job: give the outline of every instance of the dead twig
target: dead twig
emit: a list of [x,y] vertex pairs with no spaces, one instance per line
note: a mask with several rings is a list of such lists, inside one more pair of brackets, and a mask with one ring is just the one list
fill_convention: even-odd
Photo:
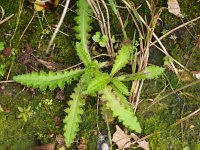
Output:
[[105,2],[103,1],[105,0],[101,0],[101,2],[103,6],[104,7],[106,12],[106,17],[103,13],[99,0],[87,0],[89,4],[92,9],[96,19],[97,19],[98,22],[102,33],[103,35],[107,35],[108,39],[109,39],[107,43],[106,42],[106,47],[108,55],[114,56],[114,50],[112,40],[110,29],[110,24],[109,17],[110,19],[108,9]]
[[10,19],[15,15],[13,14],[0,21],[0,25],[4,23]]
[[24,34],[33,20],[34,19],[36,15],[36,11],[35,10],[29,22],[22,33],[19,39],[20,42]]
[[5,81],[0,81],[0,84],[5,83],[12,83],[16,81],[11,80],[7,80]]
[[[189,24],[198,20],[199,18],[200,20],[200,16],[187,22],[171,30],[162,36],[158,38],[160,41],[167,36],[177,30],[183,27],[184,27]],[[150,46],[152,46],[159,41],[155,40],[156,41],[152,42]]]
[[52,44],[53,44],[53,42],[62,24],[67,12],[69,6],[70,0],[66,0],[66,3],[63,11],[61,17],[57,26],[50,41],[48,46],[46,50],[47,55],[48,54]]
[[21,16],[24,3],[24,0],[20,0],[19,2],[19,6],[17,19],[16,22],[16,26],[14,30],[14,32],[11,38],[10,39],[10,46],[11,48],[11,43],[14,38],[17,31],[19,25],[20,19]]
[[182,90],[194,85],[200,83],[200,79],[198,80],[197,80],[180,88],[167,94],[159,99],[153,102],[152,103],[148,108],[152,107],[154,105],[164,99],[171,95],[176,93]]
[[200,108],[198,109],[187,116],[183,118],[182,118],[172,125],[172,127],[176,126],[185,121],[189,119],[193,116],[200,112]]

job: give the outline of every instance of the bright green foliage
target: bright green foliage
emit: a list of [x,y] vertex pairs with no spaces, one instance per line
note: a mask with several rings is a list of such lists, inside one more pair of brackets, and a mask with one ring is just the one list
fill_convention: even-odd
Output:
[[157,66],[150,66],[146,67],[146,69],[144,71],[144,72],[146,75],[147,79],[152,79],[156,78],[163,73],[165,69],[161,67]]
[[118,117],[119,121],[121,121],[124,126],[131,130],[135,130],[136,132],[141,133],[141,128],[139,123],[138,122],[136,117],[133,113],[133,112],[128,109],[125,108],[124,104],[120,103],[119,97],[117,97],[117,95],[113,93],[112,89],[109,86],[102,91],[102,100],[105,101],[106,101],[106,106],[110,109],[112,110],[113,114],[114,117]]
[[116,79],[112,79],[112,82],[117,89],[122,93],[127,96],[129,95],[129,91],[126,85],[125,85],[120,81]]
[[[13,78],[15,81],[24,85],[42,90],[45,90],[49,87],[52,91],[58,86],[59,88],[64,89],[65,84],[70,84],[72,80],[77,80],[79,76],[80,78],[79,82],[74,90],[74,92],[71,96],[71,99],[68,103],[69,107],[66,110],[67,115],[64,120],[64,138],[68,149],[73,142],[79,129],[79,124],[81,121],[81,114],[83,114],[83,110],[82,108],[85,104],[86,96],[95,96],[100,93],[103,106],[103,114],[107,121],[111,121],[113,117],[118,117],[119,121],[125,126],[131,130],[134,130],[139,133],[141,132],[141,128],[134,113],[133,114],[132,108],[125,96],[129,96],[129,91],[122,81],[129,81],[141,79],[150,79],[155,78],[159,75],[163,73],[164,69],[160,67],[152,66],[147,67],[144,71],[132,74],[127,74],[116,77],[112,77],[118,72],[127,65],[131,57],[133,50],[133,45],[129,44],[122,44],[122,48],[119,50],[115,60],[110,74],[106,73],[103,73],[100,69],[105,66],[105,62],[99,64],[96,60],[92,60],[90,55],[88,46],[89,42],[88,40],[90,36],[89,33],[91,29],[90,25],[91,21],[91,15],[92,13],[86,0],[77,0],[77,13],[78,15],[75,19],[77,25],[75,28],[76,32],[76,36],[79,41],[80,42],[76,42],[76,50],[78,55],[81,60],[85,65],[85,70],[80,69],[61,72],[52,72],[46,73],[42,71],[39,73],[34,72],[30,74],[15,76]],[[101,36],[101,32],[97,32],[92,38],[101,45],[99,46],[105,46],[107,40],[107,36]],[[114,1],[110,0],[109,2],[112,6],[113,11],[115,12]]]
[[156,78],[163,73],[165,69],[161,67],[157,66],[148,66],[144,71],[132,74],[128,74],[116,77],[116,79],[118,79],[120,81],[128,81],[146,79],[152,79]]
[[108,84],[110,80],[110,76],[108,75],[109,74],[104,73],[100,74],[93,79],[89,84],[86,92],[87,94],[91,93],[92,94],[101,90]]
[[82,88],[82,92],[83,91],[87,90],[88,86],[88,84],[92,81],[94,77],[98,75],[100,73],[98,67],[98,63],[96,61],[92,61],[89,66],[86,67],[85,70],[84,74],[82,75],[79,82],[80,82]]
[[95,35],[92,36],[92,39],[96,42],[98,43],[99,42],[101,37],[101,33],[100,32],[96,32]]
[[100,41],[99,42],[99,43],[101,47],[105,47],[108,40],[108,39],[107,35],[103,35]]
[[80,40],[81,41],[76,43],[76,47],[77,53],[79,57],[83,62],[87,66],[90,61],[91,63],[91,59],[88,47],[89,42],[88,40],[90,36],[88,32],[90,32],[91,28],[90,24],[92,21],[90,14],[91,16],[92,14],[92,12],[87,2],[87,0],[78,0],[77,3],[77,12],[78,16],[75,19],[77,26],[76,25],[75,29],[77,33],[76,36],[78,40]]
[[28,118],[33,115],[33,111],[31,110],[31,106],[26,107],[28,108],[23,108],[19,106],[18,105],[18,109],[20,113],[17,117],[17,118],[21,118],[25,121],[23,122],[27,122]]
[[77,88],[75,88],[74,92],[71,96],[72,101],[71,99],[68,103],[69,107],[64,111],[68,114],[63,121],[65,125],[64,126],[64,137],[66,144],[67,147],[71,147],[69,146],[73,143],[75,136],[76,138],[76,134],[79,129],[79,123],[81,122],[81,118],[80,115],[83,114],[83,110],[82,107],[83,107],[85,103],[85,99],[84,98],[81,94],[81,88],[79,84]]
[[131,111],[132,111],[133,108],[132,107],[129,102],[128,100],[127,102],[127,98],[120,92],[122,91],[120,91],[114,86],[112,86],[113,91],[116,96],[119,97],[120,103],[124,105],[125,108]]
[[130,50],[131,46],[129,45],[124,45],[126,44],[122,45],[122,48],[118,51],[118,55],[117,55],[115,60],[114,63],[113,67],[110,74],[112,76],[120,70],[129,62],[131,53],[130,54]]
[[68,73],[67,71],[61,72],[51,72],[47,73],[43,71],[39,72],[41,73],[33,72],[31,74],[27,74],[15,76],[13,78],[16,82],[20,83],[29,87],[38,88],[43,91],[44,90],[46,90],[48,86],[51,89],[49,90],[54,90],[57,86],[62,89],[64,89],[65,83],[70,84],[72,80],[77,80],[80,75],[82,74],[83,70],[79,69],[75,70],[70,70]]
[[100,32],[96,32],[95,35],[92,36],[92,38],[95,42],[100,43],[98,44],[102,47],[105,47],[108,40],[108,39],[107,35],[103,35],[101,38],[101,33]]

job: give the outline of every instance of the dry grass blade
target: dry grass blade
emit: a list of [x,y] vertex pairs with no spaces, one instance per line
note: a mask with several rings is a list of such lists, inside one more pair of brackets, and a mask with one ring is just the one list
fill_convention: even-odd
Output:
[[195,115],[200,112],[200,108],[198,109],[187,116],[183,118],[182,118],[176,122],[176,123],[172,125],[173,127],[176,126],[181,123],[187,120]]
[[21,40],[24,34],[33,20],[35,18],[36,14],[36,12],[34,12],[32,17],[31,18],[29,22],[22,33],[19,39],[19,42]]
[[180,88],[167,94],[159,99],[153,102],[152,103],[148,108],[152,107],[154,105],[164,99],[173,94],[175,94],[175,93],[187,88],[196,84],[200,83],[200,79],[198,80],[197,80]]
[[5,83],[12,83],[16,81],[11,80],[7,80],[5,81],[0,81],[0,84]]
[[[158,38],[160,41],[170,34],[183,27],[187,26],[187,25],[200,19],[200,16],[187,22],[183,24],[182,24],[179,26],[171,30],[162,36]],[[156,41],[152,42],[150,46],[153,46],[156,42],[157,44],[158,40],[154,40]]]
[[[131,15],[133,21],[136,26],[137,29],[141,37],[143,32],[141,31],[140,26],[142,27],[142,25],[139,26],[137,22],[137,21],[143,23],[147,29],[147,32],[144,36],[143,34],[144,40],[144,42],[143,43],[141,39],[140,42],[140,49],[138,67],[138,71],[145,69],[148,63],[149,55],[149,49],[153,35],[154,35],[154,31],[157,20],[159,17],[161,13],[161,10],[155,12],[154,4],[152,3],[150,4],[147,0],[146,2],[147,4],[150,8],[152,18],[150,22],[145,22],[138,12],[134,9],[134,4],[129,2],[129,3],[123,0],[123,1],[127,7],[127,9]],[[134,91],[130,91],[133,93],[131,98],[132,104],[134,100],[135,102],[135,106],[134,111],[135,113],[138,106],[140,97],[140,95],[143,85],[143,80],[140,81],[137,81],[133,82],[132,86],[132,90]],[[129,9],[133,10],[132,11],[131,13]]]
[[10,45],[11,47],[11,43],[14,38],[19,25],[20,19],[21,16],[24,3],[24,0],[20,0],[19,3],[18,16],[17,14],[16,26],[14,30],[14,32],[10,40]]
[[58,33],[61,26],[65,17],[69,6],[70,0],[66,0],[66,3],[63,11],[61,17],[57,26],[50,41],[48,46],[46,50],[47,55],[48,54],[52,44],[53,44],[53,42],[57,34]]
[[104,0],[101,0],[101,2],[106,11],[106,17],[103,13],[102,9],[98,0],[88,0],[88,2],[93,11],[94,14],[99,24],[101,31],[103,35],[107,35],[108,39],[109,39],[107,43],[106,42],[106,47],[108,55],[114,56],[114,50],[112,42],[112,39],[110,31],[110,23],[109,18],[110,20],[108,9]]
[[1,5],[0,6],[1,12],[2,16],[1,14],[1,19],[0,19],[1,21],[4,17],[5,13],[5,11]]
[[103,1],[105,0],[102,0],[102,3],[106,11],[107,22],[107,26],[108,34],[109,42],[108,46],[111,52],[110,54],[113,55],[114,53],[114,49],[112,41],[112,37],[110,29],[110,19],[108,9],[105,2]]
[[5,11],[2,6],[0,6],[1,12],[0,25],[7,21],[15,15],[13,14],[9,16],[4,19],[3,20],[5,13]]
[[[164,53],[171,58],[172,58],[169,54],[164,46],[155,33],[154,32],[152,33],[155,38],[160,45],[162,49],[163,54]],[[139,14],[139,17],[143,23],[147,28],[149,30],[151,30],[151,27],[149,27],[141,16]],[[171,62],[172,68],[173,66],[174,71],[179,78],[179,76],[178,72],[173,62]],[[181,67],[186,68],[182,65],[180,65],[181,64],[179,62],[174,59],[172,60],[175,60],[176,63],[179,64]],[[149,46],[150,48],[150,45]]]
[[12,18],[14,15],[13,13],[12,15],[11,15],[0,21],[0,25]]

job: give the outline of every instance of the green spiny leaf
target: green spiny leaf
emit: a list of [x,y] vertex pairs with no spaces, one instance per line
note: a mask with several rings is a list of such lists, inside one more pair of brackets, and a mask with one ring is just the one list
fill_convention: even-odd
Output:
[[101,73],[103,74],[100,74],[93,79],[89,84],[86,92],[88,94],[93,94],[98,91],[102,90],[108,83],[110,80],[110,76],[107,74],[105,73]]
[[36,72],[33,72],[29,74],[20,75],[16,76],[13,77],[13,80],[23,85],[25,85],[29,87],[38,88],[43,91],[44,90],[46,90],[48,86],[51,89],[49,90],[54,90],[57,86],[62,89],[64,89],[65,83],[70,84],[72,80],[77,80],[79,76],[83,73],[83,70],[79,69],[75,70],[73,70],[61,72],[49,72],[48,74],[45,72],[41,71],[40,73]]
[[63,121],[64,123],[64,137],[66,145],[69,148],[73,142],[76,136],[77,132],[79,129],[79,124],[81,121],[81,115],[83,114],[83,110],[82,107],[84,106],[85,102],[85,100],[81,94],[81,90],[82,92],[80,85],[73,91],[75,91],[71,96],[72,101],[71,99],[68,103],[69,106],[70,107],[65,110],[68,115],[67,115]]
[[118,52],[118,54],[114,62],[113,69],[112,67],[111,73],[110,75],[112,76],[125,66],[129,61],[130,59],[130,47],[131,49],[130,45],[123,45],[122,47]]
[[125,108],[131,111],[133,110],[133,109],[126,97],[120,92],[122,91],[120,91],[114,86],[112,86],[113,91],[116,96],[120,98],[119,99],[120,104],[123,104]]
[[94,79],[95,75],[99,74],[100,73],[98,67],[98,63],[96,61],[92,61],[85,69],[84,73],[81,77],[80,79],[80,83],[82,88],[82,91],[86,91],[90,82]]
[[76,50],[79,57],[83,62],[86,66],[87,65],[91,62],[91,60],[90,56],[89,51],[86,51],[82,48],[84,47],[83,44],[84,43],[76,42]]
[[113,115],[114,117],[118,117],[119,121],[121,121],[123,124],[125,126],[131,130],[135,130],[136,132],[141,133],[141,129],[140,125],[137,120],[137,118],[134,114],[133,112],[128,109],[125,108],[123,104],[120,104],[119,96],[118,98],[116,95],[116,93],[115,95],[110,87],[106,87],[102,92],[102,100],[105,101],[106,101],[106,106],[113,111]]
[[122,75],[115,78],[118,79],[120,81],[126,81],[139,80],[144,79],[142,80],[147,79],[146,74],[142,72],[137,72],[139,73],[128,74]]
[[127,96],[129,95],[129,91],[126,85],[125,85],[120,81],[116,79],[112,79],[112,82],[117,89],[122,93]]
[[165,69],[161,67],[157,66],[150,66],[146,67],[146,69],[144,71],[145,75],[146,73],[147,79],[152,79],[156,78],[163,73]]
[[144,71],[135,73],[133,74],[128,74],[116,77],[116,79],[118,79],[120,81],[128,81],[146,79],[152,79],[156,78],[163,73],[165,69],[161,67],[157,66],[148,66]]
[[[81,41],[76,44],[76,48],[78,55],[82,61],[83,61],[85,65],[88,65],[89,62],[91,62],[91,59],[88,47],[89,42],[88,40],[90,36],[88,32],[92,31],[91,30],[91,28],[90,24],[92,21],[91,17],[89,16],[93,13],[92,12],[88,4],[87,0],[78,0],[77,5],[77,12],[78,16],[75,19],[76,23],[77,21],[77,26],[75,27],[76,33],[77,31],[76,37]],[[83,55],[85,56],[82,56]]]

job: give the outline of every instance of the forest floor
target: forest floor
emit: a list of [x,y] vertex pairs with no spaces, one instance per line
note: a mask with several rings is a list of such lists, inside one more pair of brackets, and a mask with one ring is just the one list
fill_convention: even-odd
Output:
[[[64,91],[57,89],[53,91],[48,90],[42,92],[38,89],[28,88],[12,81],[13,76],[42,70],[47,71],[55,71],[65,69],[80,63],[80,61],[75,50],[75,32],[73,29],[75,23],[73,19],[76,15],[75,10],[75,4],[70,4],[70,9],[54,41],[54,49],[47,56],[45,51],[62,13],[63,7],[59,6],[53,9],[47,8],[42,12],[35,12],[33,8],[33,4],[28,1],[21,0],[17,1],[9,0],[0,0],[0,20],[4,10],[5,11],[3,19],[11,15],[13,16],[0,25],[0,150],[26,150],[36,146],[53,143],[58,143],[62,141],[63,129],[63,123],[62,121],[65,116],[64,110],[67,106],[67,101],[75,85],[66,86]],[[144,137],[152,150],[200,150],[200,86],[199,82],[200,68],[200,19],[193,22],[176,30],[162,40],[162,42],[169,54],[185,67],[184,69],[177,65],[179,77],[168,64],[170,60],[163,53],[153,46],[150,47],[150,55],[148,63],[165,67],[165,73],[157,79],[145,81],[143,87],[140,98],[140,103],[137,110],[136,115],[142,127],[142,132],[138,137]],[[98,132],[98,126],[103,133],[108,129],[100,114],[97,114],[97,105],[96,100],[91,100],[85,107],[81,125],[76,139],[71,149],[80,149],[80,145],[85,145],[90,150],[96,149],[97,144],[99,140]],[[186,16],[182,19],[164,10],[160,16],[160,19],[154,31],[159,37],[171,30],[191,20],[200,16],[200,3],[196,0],[180,1],[181,12]],[[144,16],[148,16],[148,9],[145,2],[139,2],[135,4],[142,7],[138,11]],[[111,135],[115,132],[118,122],[114,121],[110,126]],[[116,36],[121,34],[118,29],[119,24],[110,29]],[[155,2],[158,7],[167,7],[166,3],[158,1]],[[128,34],[134,30],[130,22],[126,29]],[[98,25],[94,23],[93,33],[99,30]],[[117,22],[115,17],[111,17],[111,24]],[[98,50],[98,53],[104,53],[105,51]],[[152,101],[158,101],[152,105]],[[96,44],[90,43],[91,47]],[[118,41],[121,41],[119,36]],[[116,146],[114,143],[114,150]]]

